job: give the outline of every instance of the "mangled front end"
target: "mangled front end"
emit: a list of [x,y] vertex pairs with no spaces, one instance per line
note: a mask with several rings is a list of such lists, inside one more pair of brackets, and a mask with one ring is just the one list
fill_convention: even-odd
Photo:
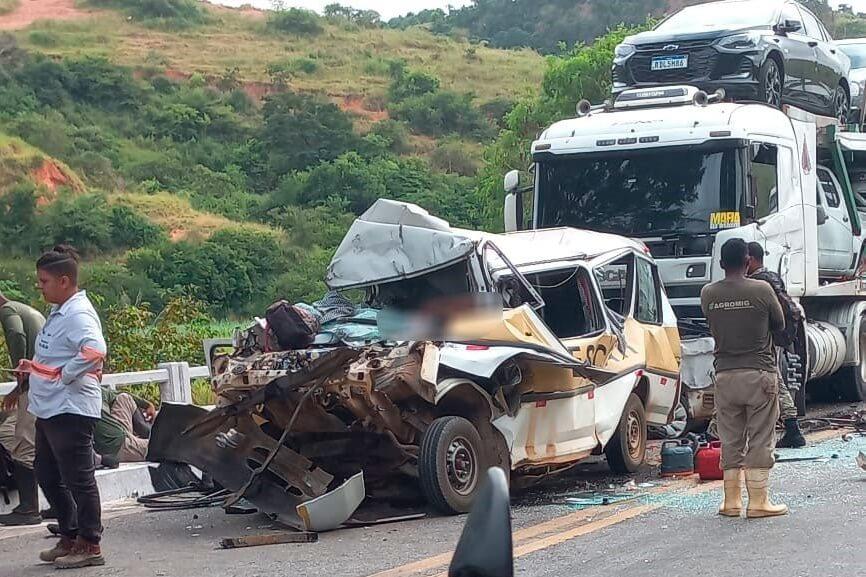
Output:
[[[433,418],[435,386],[421,379],[424,344],[397,346],[344,347],[255,354],[246,358],[226,357],[219,365],[213,382],[219,399],[217,408],[210,412],[192,406],[168,405],[161,411],[151,440],[150,459],[187,462],[211,474],[217,482],[235,493],[228,505],[243,497],[290,526],[312,528],[315,502],[306,507],[297,508],[342,486],[342,490],[357,493],[357,481],[347,486],[342,485],[362,472],[367,494],[374,493],[398,476],[414,476],[419,437]],[[358,506],[357,502],[346,512],[347,517]]]

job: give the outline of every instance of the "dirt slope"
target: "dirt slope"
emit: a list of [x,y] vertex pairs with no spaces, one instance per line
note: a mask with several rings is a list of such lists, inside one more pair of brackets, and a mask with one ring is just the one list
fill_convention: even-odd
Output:
[[10,13],[0,16],[0,30],[15,30],[24,28],[38,20],[70,20],[85,17],[92,13],[90,10],[76,8],[74,0],[20,0],[20,6]]

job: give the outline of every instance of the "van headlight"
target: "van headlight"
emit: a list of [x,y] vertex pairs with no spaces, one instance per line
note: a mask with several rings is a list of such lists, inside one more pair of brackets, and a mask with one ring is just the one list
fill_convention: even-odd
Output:
[[634,45],[626,43],[622,43],[617,45],[615,49],[615,57],[621,59],[627,58],[633,54],[636,50]]

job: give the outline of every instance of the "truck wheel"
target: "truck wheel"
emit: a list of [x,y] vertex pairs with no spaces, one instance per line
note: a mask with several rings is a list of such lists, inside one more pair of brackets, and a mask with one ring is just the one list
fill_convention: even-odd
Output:
[[847,367],[839,372],[836,381],[836,388],[844,400],[852,402],[866,401],[866,318],[862,318],[860,323],[859,338],[860,361],[857,366]]
[[475,426],[465,418],[454,416],[439,417],[430,424],[422,439],[418,461],[419,475],[422,490],[429,504],[434,508],[444,514],[455,514],[468,512],[480,487],[482,475],[486,468],[483,461],[485,453],[481,438]]
[[627,401],[617,429],[604,451],[610,468],[614,473],[627,474],[635,472],[643,463],[645,458],[647,439],[647,428],[644,407],[639,397],[632,393]]

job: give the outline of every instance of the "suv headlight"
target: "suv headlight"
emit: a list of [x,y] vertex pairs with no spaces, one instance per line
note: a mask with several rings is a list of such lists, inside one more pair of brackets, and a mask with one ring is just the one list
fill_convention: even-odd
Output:
[[722,38],[718,43],[718,47],[724,50],[737,51],[749,50],[757,47],[760,36],[754,33],[743,33]]
[[615,57],[620,59],[630,57],[635,51],[635,46],[631,44],[626,43],[622,43],[617,45],[615,49]]

